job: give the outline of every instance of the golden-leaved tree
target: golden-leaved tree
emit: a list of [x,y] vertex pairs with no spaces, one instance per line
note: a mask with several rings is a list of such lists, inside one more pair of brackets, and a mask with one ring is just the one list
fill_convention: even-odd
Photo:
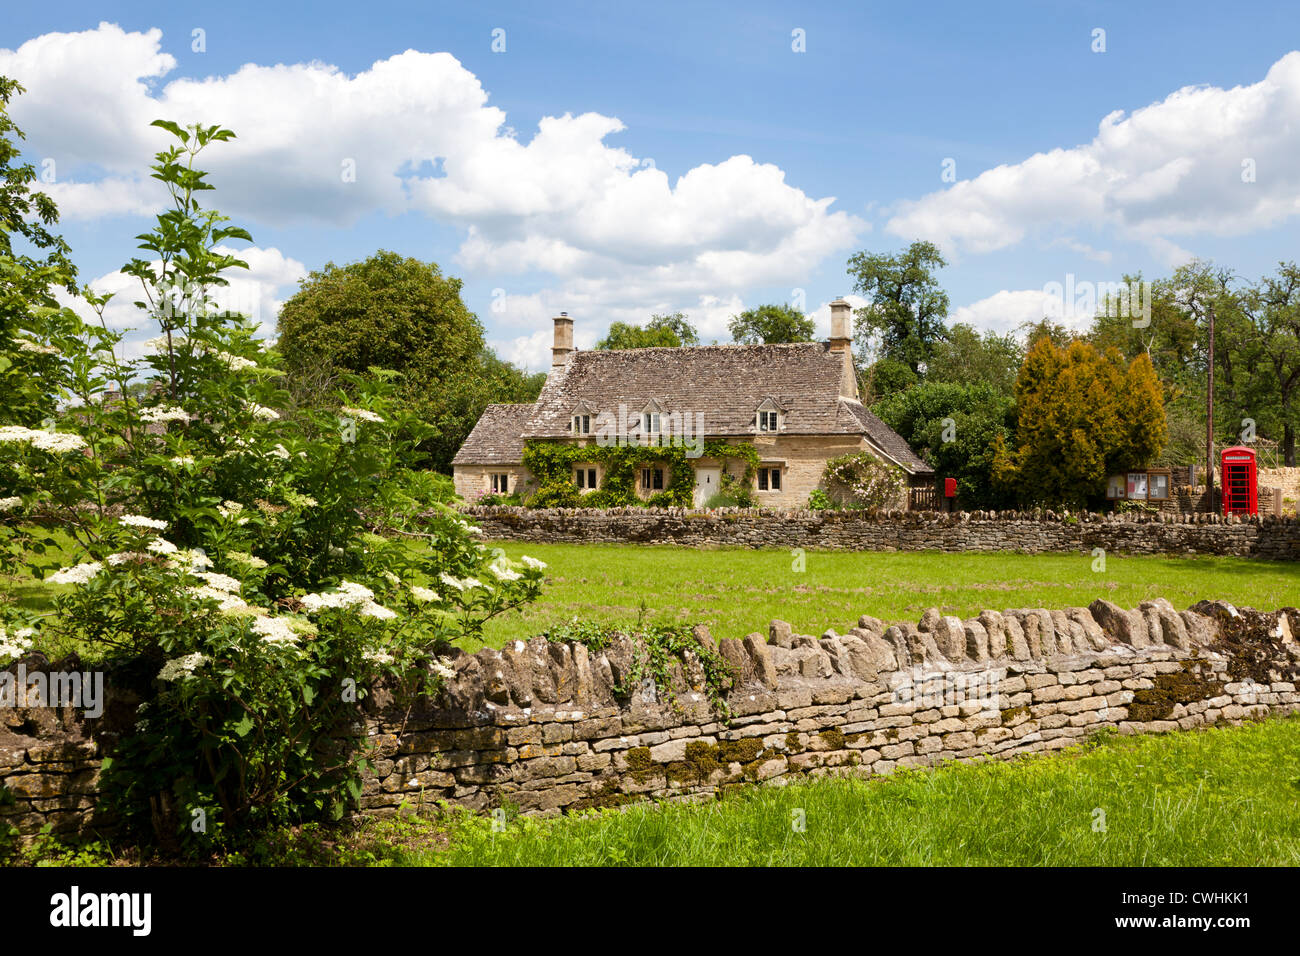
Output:
[[1023,504],[1084,506],[1104,498],[1107,475],[1146,465],[1160,453],[1166,436],[1162,386],[1147,354],[1128,361],[1114,348],[1102,352],[1089,343],[1075,340],[1063,346],[1042,335],[1031,345],[1017,379],[1015,448],[1008,447],[999,437],[994,460],[994,481]]

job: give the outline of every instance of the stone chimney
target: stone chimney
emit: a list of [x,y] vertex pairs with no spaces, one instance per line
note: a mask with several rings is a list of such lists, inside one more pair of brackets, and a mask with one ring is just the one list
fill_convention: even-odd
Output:
[[829,352],[841,354],[843,367],[840,391],[841,397],[856,400],[860,400],[852,352],[852,306],[841,297],[830,303],[831,317],[831,331],[829,343]]
[[830,348],[832,352],[850,351],[852,338],[852,328],[851,305],[842,297],[830,303],[831,319]]
[[573,342],[573,320],[567,316],[567,312],[562,312],[554,318],[554,335],[552,353],[552,369],[566,364],[574,351]]

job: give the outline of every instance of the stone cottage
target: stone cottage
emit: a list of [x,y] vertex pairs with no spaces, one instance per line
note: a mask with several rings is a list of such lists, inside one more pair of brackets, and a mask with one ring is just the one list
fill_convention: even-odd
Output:
[[[820,484],[827,459],[866,450],[904,470],[911,486],[933,487],[933,469],[914,453],[903,439],[861,404],[851,349],[851,305],[842,299],[831,303],[832,333],[829,342],[580,351],[573,348],[573,321],[564,313],[554,319],[553,367],[535,404],[489,405],[453,460],[456,491],[470,502],[487,493],[528,493],[536,484],[521,462],[525,442],[534,439],[588,444],[621,442],[651,445],[679,442],[699,452],[705,440],[752,443],[761,459],[752,483],[759,506],[802,507]],[[744,473],[744,461],[691,456],[695,479],[694,500],[700,506],[717,491],[725,470],[737,478]],[[664,489],[672,471],[651,466],[641,468],[636,491],[644,499]],[[575,464],[572,479],[580,491],[588,492],[602,485],[602,467],[596,461]]]

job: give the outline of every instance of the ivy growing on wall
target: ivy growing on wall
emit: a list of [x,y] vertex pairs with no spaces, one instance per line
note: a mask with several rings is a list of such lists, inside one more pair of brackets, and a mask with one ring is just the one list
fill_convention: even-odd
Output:
[[[744,462],[745,470],[733,487],[748,500],[759,461],[758,453],[752,444],[706,440],[699,458],[688,457],[685,445],[580,445],[555,441],[530,441],[525,443],[522,461],[537,481],[539,489],[526,503],[532,507],[617,507],[621,506],[690,507],[693,503],[695,477],[693,463],[701,458],[726,461],[739,460]],[[636,494],[638,474],[641,467],[663,467],[667,470],[665,488],[643,500]],[[598,489],[583,494],[573,481],[574,467],[581,463],[599,464],[603,472]]]

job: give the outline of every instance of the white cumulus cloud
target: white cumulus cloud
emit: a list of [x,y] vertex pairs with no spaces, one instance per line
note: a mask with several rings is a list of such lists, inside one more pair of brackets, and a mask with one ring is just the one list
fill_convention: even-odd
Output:
[[1145,243],[1165,261],[1177,261],[1182,255],[1170,236],[1232,235],[1272,226],[1300,213],[1300,71],[1300,52],[1290,52],[1277,61],[1258,83],[1226,89],[1209,86],[1186,87],[1129,114],[1116,110],[1102,119],[1091,143],[1034,154],[1018,164],[998,166],[948,189],[898,204],[885,229],[897,236],[934,240],[952,254],[990,252],[1052,229],[1086,226]]

